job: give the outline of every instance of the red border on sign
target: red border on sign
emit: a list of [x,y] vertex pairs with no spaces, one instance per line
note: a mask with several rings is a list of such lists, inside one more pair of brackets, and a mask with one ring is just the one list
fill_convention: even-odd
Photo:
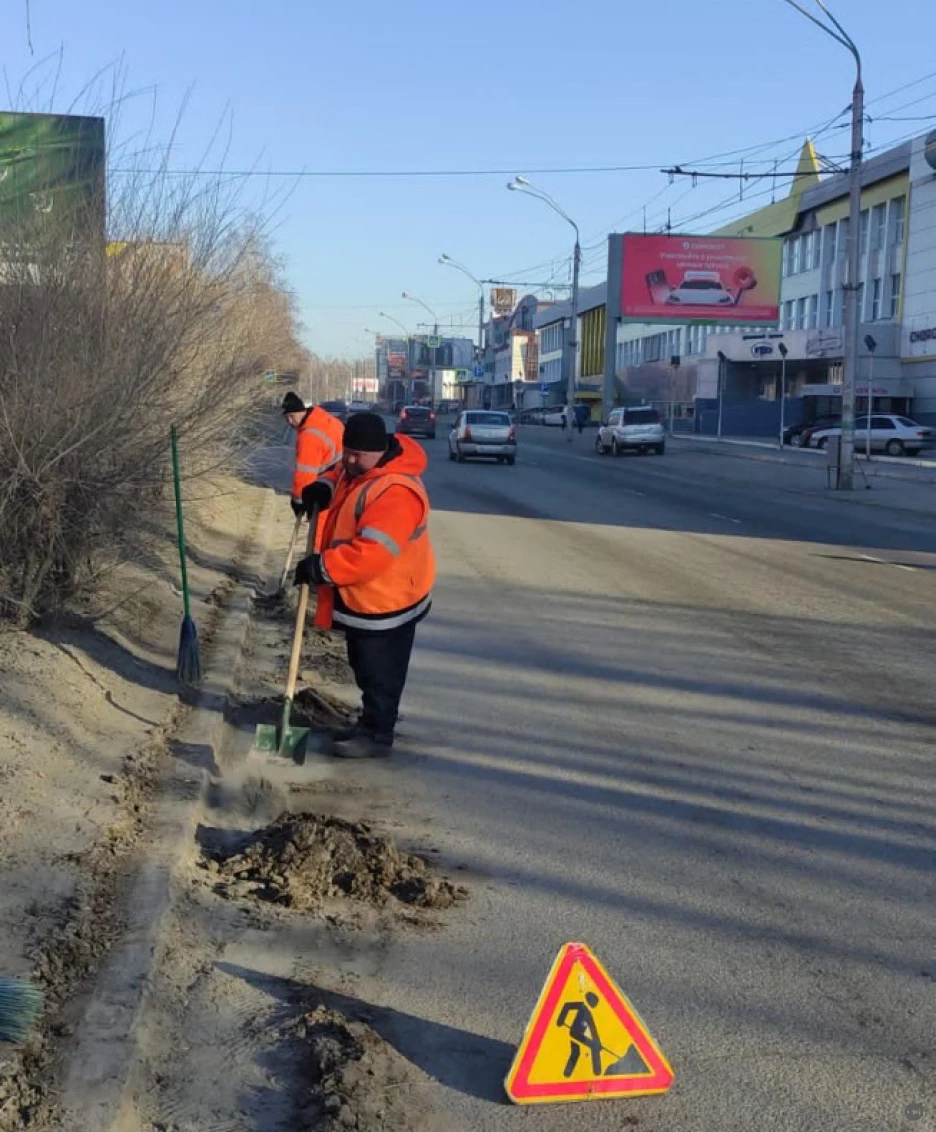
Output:
[[[539,1007],[533,1026],[526,1041],[522,1059],[510,1081],[509,1096],[518,1099],[572,1098],[593,1095],[635,1095],[662,1092],[669,1088],[674,1078],[673,1072],[621,993],[608,979],[591,953],[583,944],[571,943],[565,946],[549,988]],[[652,1074],[582,1081],[532,1084],[529,1077],[559,1000],[566,989],[572,969],[577,962],[583,966],[599,993],[625,1027],[646,1064],[652,1070]]]

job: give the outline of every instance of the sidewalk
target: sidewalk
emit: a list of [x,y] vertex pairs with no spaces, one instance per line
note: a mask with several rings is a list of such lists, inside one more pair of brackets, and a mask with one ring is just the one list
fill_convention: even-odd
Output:
[[[705,450],[748,459],[767,460],[772,462],[811,467],[825,464],[825,452],[816,449],[779,448],[777,440],[749,437],[719,438],[676,433],[668,439],[674,442],[685,442]],[[869,462],[862,453],[856,453],[856,463],[862,467],[869,478],[893,478],[918,482],[936,482],[936,452],[929,450],[919,457],[892,457],[874,454]]]
[[[784,450],[761,440],[698,438],[675,435],[670,441],[674,453],[696,451],[725,459],[744,460],[747,465],[745,476],[765,485],[769,484],[782,490],[846,503],[867,505],[936,519],[936,461],[875,457],[869,462],[863,456],[856,459],[853,492],[846,492],[827,487],[827,468],[824,453],[812,450]],[[756,473],[751,464],[759,466]]]

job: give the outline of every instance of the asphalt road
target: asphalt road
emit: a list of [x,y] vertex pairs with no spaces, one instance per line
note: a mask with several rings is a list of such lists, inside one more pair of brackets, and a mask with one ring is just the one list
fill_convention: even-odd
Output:
[[[444,438],[426,442],[439,577],[433,613],[420,629],[407,695],[401,745],[389,764],[347,767],[350,779],[396,797],[402,826],[467,868],[475,897],[437,932],[408,936],[390,947],[377,974],[358,983],[358,996],[381,1009],[383,1033],[438,1081],[445,1106],[459,1129],[620,1129],[630,1117],[647,1130],[844,1132],[936,1127],[936,780],[933,756],[936,520],[783,488],[782,471],[674,448],[664,457],[596,458],[587,435],[568,445],[548,429],[525,428],[517,467],[448,463]],[[665,1097],[522,1110],[504,1104],[503,1077],[556,951],[570,939],[590,944],[632,1001],[675,1068],[676,1083]]]

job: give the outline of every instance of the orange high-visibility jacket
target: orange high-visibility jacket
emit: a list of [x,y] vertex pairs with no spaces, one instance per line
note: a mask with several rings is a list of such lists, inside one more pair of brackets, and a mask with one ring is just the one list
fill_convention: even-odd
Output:
[[301,502],[303,488],[321,478],[340,461],[343,444],[343,425],[335,416],[316,406],[307,413],[297,433],[296,442],[296,459],[292,483],[292,499]]
[[[339,464],[343,446],[343,425],[335,416],[316,406],[308,412],[297,433],[296,444],[296,459],[293,477],[291,495],[296,502],[301,502],[303,488],[320,478]],[[320,515],[317,525],[315,543],[316,550],[321,547],[324,524],[324,515]]]
[[434,557],[428,534],[429,500],[420,477],[428,462],[422,447],[407,437],[393,437],[382,464],[361,476],[349,479],[341,468],[325,477],[334,484],[334,497],[326,514],[321,543],[321,564],[330,583],[319,587],[315,625],[321,628],[342,627],[375,631],[388,630],[422,618],[429,612],[435,572]]

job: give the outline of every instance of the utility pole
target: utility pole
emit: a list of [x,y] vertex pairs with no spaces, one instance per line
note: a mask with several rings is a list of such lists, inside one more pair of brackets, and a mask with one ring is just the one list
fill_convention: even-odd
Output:
[[860,313],[858,303],[860,256],[861,177],[863,140],[864,94],[861,57],[854,42],[828,8],[824,0],[813,1],[831,23],[831,27],[810,13],[796,0],[783,0],[850,52],[855,60],[857,73],[852,95],[850,184],[849,189],[849,227],[847,243],[847,278],[844,285],[845,298],[840,449],[840,465],[837,486],[842,490],[853,490],[854,468],[855,397]]
[[784,343],[780,342],[778,345],[778,350],[781,355],[781,378],[780,401],[780,417],[779,444],[782,451],[784,445],[785,419],[786,377],[786,370],[788,349]]

